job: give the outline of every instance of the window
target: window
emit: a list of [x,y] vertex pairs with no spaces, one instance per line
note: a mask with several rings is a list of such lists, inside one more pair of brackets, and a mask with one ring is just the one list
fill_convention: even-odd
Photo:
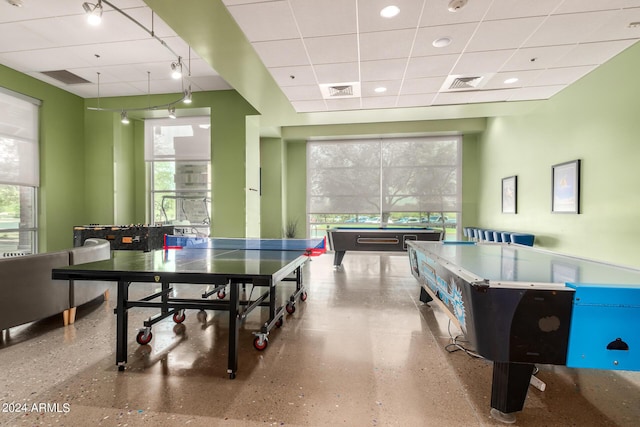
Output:
[[210,117],[189,117],[176,119],[155,119],[145,121],[145,160],[149,163],[151,178],[150,200],[154,224],[174,225],[176,233],[188,235],[209,236],[211,200],[210,126]]
[[456,238],[460,206],[460,153],[461,141],[459,136],[442,137],[380,139],[374,140],[314,141],[307,143],[308,157],[308,208],[311,237],[322,237],[328,227],[357,223],[361,226],[379,227],[391,224],[430,226],[443,228]]
[[0,88],[0,256],[8,256],[33,253],[37,252],[36,191],[39,184],[38,125],[38,109],[40,104],[37,100]]

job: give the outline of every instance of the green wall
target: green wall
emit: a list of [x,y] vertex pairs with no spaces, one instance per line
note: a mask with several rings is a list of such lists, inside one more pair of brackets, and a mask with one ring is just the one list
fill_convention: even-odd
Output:
[[43,82],[0,65],[0,86],[43,101],[40,111],[40,185],[38,202],[39,244],[39,252],[60,250],[73,245],[73,226],[83,223],[85,218],[86,204],[84,198],[84,183],[85,164],[83,140],[83,99],[47,84]]
[[[147,206],[148,202],[146,194],[147,180],[144,158],[144,126],[142,113],[130,113],[131,124],[127,125],[120,124],[120,112],[90,111],[85,112],[85,135],[87,156],[86,185],[86,198],[88,202],[87,222],[94,223],[116,224],[147,223],[151,221]],[[181,103],[176,105],[177,116],[200,115],[204,112],[211,115],[212,171],[212,236],[244,237],[246,232],[246,208],[245,188],[247,129],[246,117],[257,114],[234,90],[221,91],[193,93],[193,103],[188,106]],[[163,105],[179,99],[179,94],[149,96],[104,98],[100,100],[100,108],[120,109],[137,108],[152,105]],[[86,99],[86,107],[97,107],[98,99]],[[162,116],[163,112],[159,112],[154,115]]]
[[[638,139],[640,134],[640,88],[637,81],[640,74],[640,44],[637,44],[558,94],[526,116],[489,118],[487,129],[480,138],[478,148],[479,174],[477,226],[535,233],[537,245],[555,251],[640,267],[640,259],[637,255],[637,246],[640,239],[640,199],[637,185],[640,181],[640,144]],[[576,159],[582,160],[581,214],[551,214],[551,165]],[[501,214],[501,179],[511,175],[518,175],[518,214]]]
[[285,159],[285,145],[282,139],[278,138],[261,138],[260,143],[261,185],[261,238],[283,238],[282,233],[284,221],[284,179],[286,170]]
[[307,188],[306,171],[307,167],[306,158],[306,144],[302,141],[288,141],[286,144],[286,170],[284,178],[285,186],[285,219],[284,228],[290,222],[297,223],[296,238],[305,238],[307,232],[306,219],[306,194]]

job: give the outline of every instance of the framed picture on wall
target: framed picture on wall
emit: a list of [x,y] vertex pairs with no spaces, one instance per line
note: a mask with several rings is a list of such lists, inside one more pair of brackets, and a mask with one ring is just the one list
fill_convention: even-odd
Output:
[[517,176],[511,176],[502,179],[502,213],[508,213],[517,214]]
[[580,159],[551,166],[552,168],[552,213],[571,213],[580,214]]

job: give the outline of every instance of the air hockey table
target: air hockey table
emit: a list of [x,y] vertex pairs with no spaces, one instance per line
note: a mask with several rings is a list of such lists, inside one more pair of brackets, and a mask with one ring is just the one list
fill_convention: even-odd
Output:
[[412,275],[417,279],[421,289],[420,300],[426,303],[434,301],[445,307],[449,316],[460,328],[476,353],[493,362],[493,373],[491,397],[491,416],[505,422],[515,422],[515,412],[522,411],[535,364],[565,365],[570,368],[640,371],[640,270],[633,269],[554,253],[526,246],[507,244],[478,244],[471,242],[424,242],[412,241],[407,244]]
[[424,227],[414,227],[388,226],[383,228],[349,227],[336,227],[327,230],[327,234],[330,248],[334,251],[334,266],[337,267],[341,265],[346,251],[407,251],[407,242],[412,241],[437,241],[443,239],[443,230]]

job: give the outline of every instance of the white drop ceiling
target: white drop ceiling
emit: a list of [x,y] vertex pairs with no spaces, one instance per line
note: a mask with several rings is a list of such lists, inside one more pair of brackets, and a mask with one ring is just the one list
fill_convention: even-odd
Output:
[[[640,0],[471,0],[455,13],[448,11],[448,0],[222,0],[262,62],[298,113],[436,106],[547,99],[640,40]],[[232,87],[141,0],[109,0],[159,36],[190,66],[191,75],[185,83],[169,78],[169,65],[175,58],[170,51],[129,20],[105,5],[102,25],[96,28],[86,24],[81,0],[22,0],[23,7],[11,6],[8,0],[0,0],[0,63],[83,97],[97,97],[99,72],[100,78],[99,92],[102,97],[180,92],[191,83],[193,91],[223,90]],[[45,76],[40,72],[65,69],[90,81],[86,84],[66,85]],[[321,86],[354,84],[360,96],[327,98],[322,95]],[[482,77],[478,87],[467,90],[449,90],[445,82],[454,78]],[[394,18],[381,18],[379,11],[390,3],[398,6],[401,12]],[[432,43],[443,36],[452,40],[448,46],[437,48]],[[508,78],[517,78],[516,83],[504,83]],[[189,9],[189,2],[184,1],[181,8]]]
[[[640,10],[640,0],[471,0],[455,13],[448,10],[448,0],[222,0],[280,87],[298,112],[427,106],[539,99],[547,99],[633,44],[640,37]],[[318,88],[324,84],[341,84],[345,82],[360,82],[362,90],[358,98],[326,99]],[[482,88],[451,92],[445,82],[449,76],[482,77]],[[381,17],[379,11],[391,4],[398,6],[401,13],[390,19]],[[433,41],[446,37],[452,41],[447,47],[434,47]],[[516,83],[504,83],[508,78],[517,78]],[[384,92],[376,92],[375,88],[386,88]]]
[[[125,12],[165,42],[171,51],[129,19],[105,5],[101,26],[89,26],[80,0],[22,0],[22,7],[13,6],[6,0],[0,0],[0,60],[1,64],[85,98],[172,93],[180,93],[191,84],[193,92],[226,89],[231,87],[170,28],[156,16],[142,0],[114,0],[110,2]],[[82,84],[64,84],[41,73],[53,70],[66,70],[91,82]],[[192,74],[183,81],[171,79],[169,66],[177,59],[172,51],[182,58]]]

